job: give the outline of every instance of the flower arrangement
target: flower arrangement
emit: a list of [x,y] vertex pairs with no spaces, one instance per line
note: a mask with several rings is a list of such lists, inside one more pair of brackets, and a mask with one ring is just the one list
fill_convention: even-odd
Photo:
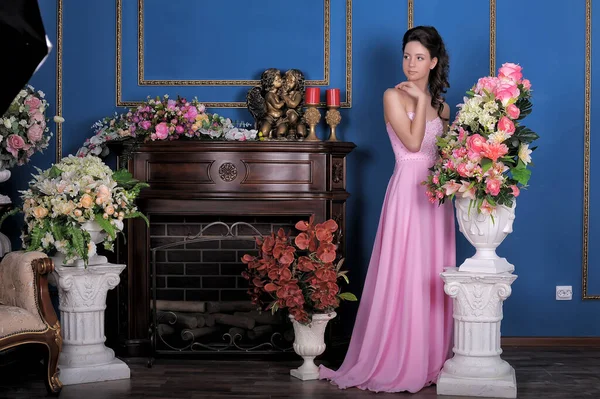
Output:
[[46,148],[52,135],[49,131],[47,124],[48,120],[45,115],[48,105],[43,91],[37,91],[28,84],[16,97],[0,120],[0,160],[3,168],[7,169],[17,165],[22,165],[28,162],[33,154]]
[[[337,245],[333,243],[335,234],[338,229],[337,223],[331,219],[319,224],[314,225],[314,216],[307,221],[300,221],[295,226],[300,232],[294,239],[295,246],[291,244],[289,236],[284,233],[283,229],[264,238],[257,238],[259,256],[243,255],[242,262],[248,265],[242,276],[249,281],[249,294],[253,302],[261,307],[265,304],[262,298],[266,295],[274,299],[265,307],[273,312],[286,308],[296,321],[305,324],[312,320],[312,314],[329,312],[338,307],[341,300],[357,301],[356,296],[348,292],[341,293],[337,280],[342,279],[348,283],[347,271],[340,270],[344,259],[337,260]],[[305,251],[301,256],[298,251]]]
[[123,219],[141,217],[148,222],[145,216],[137,210],[134,201],[139,194],[140,190],[149,185],[133,179],[130,173],[124,170],[114,172],[97,157],[90,155],[81,158],[70,155],[43,172],[37,168],[38,173],[29,184],[29,189],[21,191],[25,218],[24,232],[22,236],[23,246],[27,250],[38,250],[52,255],[57,252],[64,254],[66,264],[72,264],[74,260],[81,259],[87,264],[87,260],[96,254],[96,246],[89,234],[82,226],[90,222],[96,222],[107,235],[104,241],[104,249],[113,250],[113,244],[118,233],[122,232],[124,226]]
[[146,102],[124,113],[115,115],[96,122],[92,127],[95,132],[94,136],[86,140],[83,146],[78,150],[77,155],[81,157],[90,154],[105,156],[108,152],[107,143],[113,141],[133,140],[140,142],[170,140],[176,140],[181,138],[194,139],[219,139],[245,141],[255,139],[258,131],[246,129],[251,125],[247,123],[239,123],[235,125],[229,118],[225,118],[215,113],[206,113],[206,107],[195,98],[191,101],[178,97],[175,101],[166,95],[161,98],[148,98]]
[[459,110],[455,119],[448,131],[438,138],[437,145],[440,157],[431,169],[431,173],[423,184],[427,186],[426,193],[432,203],[438,202],[442,204],[448,198],[468,198],[480,213],[494,216],[497,205],[512,207],[515,198],[520,194],[520,190],[527,187],[531,172],[528,167],[532,165],[531,154],[537,147],[529,148],[530,144],[540,136],[519,122],[532,112],[531,93],[531,85],[528,79],[523,79],[522,69],[518,64],[506,63],[499,69],[497,77],[483,77],[468,91],[463,104],[459,104]]

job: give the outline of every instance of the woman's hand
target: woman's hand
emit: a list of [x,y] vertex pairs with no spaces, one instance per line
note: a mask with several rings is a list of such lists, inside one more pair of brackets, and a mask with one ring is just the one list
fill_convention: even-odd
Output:
[[394,87],[405,92],[411,97],[417,99],[417,100],[425,98],[426,94],[416,85],[413,82],[407,81],[399,83]]

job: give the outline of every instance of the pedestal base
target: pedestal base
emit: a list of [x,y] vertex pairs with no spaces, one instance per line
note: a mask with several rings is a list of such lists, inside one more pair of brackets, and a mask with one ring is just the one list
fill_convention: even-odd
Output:
[[316,371],[306,371],[302,370],[299,368],[295,369],[290,370],[290,375],[294,377],[304,381],[311,380],[317,380],[319,377],[318,367]]
[[510,273],[514,272],[515,268],[514,265],[510,264],[505,258],[487,259],[467,258],[460,266],[458,269],[461,272],[484,273],[498,274],[507,272]]
[[478,397],[511,398],[517,398],[517,389],[515,372],[512,366],[510,375],[500,378],[461,378],[442,371],[437,382],[437,395],[448,395]]
[[70,367],[60,366],[59,378],[63,385],[71,385],[88,383],[115,380],[130,378],[130,368],[122,361],[115,358],[110,363],[102,365],[96,365],[88,367]]

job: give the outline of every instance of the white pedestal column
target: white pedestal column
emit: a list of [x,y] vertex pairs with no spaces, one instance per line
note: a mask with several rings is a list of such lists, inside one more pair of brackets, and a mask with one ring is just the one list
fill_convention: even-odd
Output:
[[504,300],[510,296],[512,284],[518,276],[510,273],[494,274],[470,272],[460,272],[453,267],[440,275],[445,282],[444,291],[453,299],[454,335],[454,357],[446,361],[437,383],[437,394],[479,397],[491,397],[516,398],[517,389],[514,369],[499,356],[502,352],[500,342],[501,336],[500,327],[503,316],[502,306]]
[[88,266],[88,268],[59,266],[60,262],[56,264],[55,270],[50,277],[50,282],[58,287],[61,330],[63,335],[63,345],[58,364],[60,372],[59,377],[63,385],[69,385],[130,378],[130,369],[125,363],[115,357],[113,350],[105,346],[104,319],[107,292],[117,286],[120,280],[119,275],[127,266],[109,263],[101,265]]

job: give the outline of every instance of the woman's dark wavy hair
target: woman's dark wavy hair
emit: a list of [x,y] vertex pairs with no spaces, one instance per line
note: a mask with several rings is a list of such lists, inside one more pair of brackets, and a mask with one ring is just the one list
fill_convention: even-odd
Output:
[[449,57],[442,39],[437,30],[431,26],[418,26],[409,30],[404,34],[402,47],[403,52],[408,42],[417,41],[427,48],[430,54],[431,58],[437,57],[438,61],[435,67],[429,72],[429,89],[431,96],[431,104],[433,108],[438,110],[438,115],[443,119],[441,115],[443,108],[443,104],[445,99],[443,95],[450,86],[448,81],[449,69]]

